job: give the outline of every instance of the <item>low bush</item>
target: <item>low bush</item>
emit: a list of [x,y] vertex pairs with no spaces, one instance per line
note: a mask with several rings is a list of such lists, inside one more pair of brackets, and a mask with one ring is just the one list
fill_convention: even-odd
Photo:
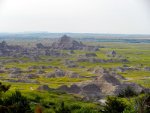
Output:
[[1,103],[0,112],[1,113],[32,113],[31,109],[30,108],[30,104],[26,97],[22,96],[20,92],[18,91],[16,91],[16,92],[12,94],[12,95],[8,97],[3,99]]
[[66,106],[65,106],[64,102],[61,102],[60,105],[61,106],[58,106],[55,110],[54,109],[55,113],[71,113],[71,110]]
[[123,113],[123,112],[128,106],[123,100],[117,97],[108,97],[105,106],[104,104],[104,108],[100,111],[103,113]]

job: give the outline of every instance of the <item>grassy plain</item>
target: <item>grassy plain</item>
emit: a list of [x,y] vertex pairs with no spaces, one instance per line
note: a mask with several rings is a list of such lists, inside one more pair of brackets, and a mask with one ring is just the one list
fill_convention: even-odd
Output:
[[[2,79],[0,80],[6,84],[11,84],[10,92],[11,91],[19,90],[26,96],[30,99],[35,101],[43,101],[44,104],[49,103],[51,104],[63,101],[68,104],[68,103],[73,106],[81,105],[81,107],[85,107],[87,106],[93,109],[97,108],[97,104],[88,102],[84,102],[80,100],[79,95],[72,95],[64,93],[52,92],[41,92],[36,90],[38,86],[43,85],[47,85],[51,88],[56,88],[62,85],[70,85],[74,83],[78,83],[83,82],[89,80],[91,80],[90,76],[97,76],[91,72],[87,71],[87,69],[98,66],[106,68],[113,68],[125,65],[132,67],[137,67],[141,68],[141,70],[128,71],[118,73],[128,79],[125,81],[129,81],[137,83],[145,87],[150,88],[150,71],[147,71],[143,70],[144,67],[150,67],[150,44],[142,43],[135,44],[133,43],[97,43],[96,44],[104,47],[99,49],[101,50],[94,53],[96,53],[98,58],[103,59],[109,59],[111,58],[107,56],[107,53],[113,50],[115,50],[117,54],[118,55],[123,58],[125,58],[129,60],[129,62],[121,63],[123,62],[107,63],[97,63],[83,62],[77,63],[78,67],[70,68],[69,68],[65,65],[64,64],[64,59],[72,60],[76,60],[77,59],[79,55],[83,55],[87,52],[79,50],[74,51],[75,53],[68,57],[61,57],[41,56],[41,59],[38,61],[31,61],[27,58],[18,58],[24,62],[18,63],[5,63],[3,67],[8,68],[17,67],[23,69],[21,70],[26,70],[31,66],[55,66],[65,71],[70,71],[75,72],[84,77],[82,78],[70,78],[66,77],[58,78],[47,78],[43,77],[43,74],[38,78],[35,80],[39,81],[39,84],[24,83],[14,83],[4,82],[4,81],[8,79],[8,73],[6,73],[0,74],[1,78]],[[7,57],[0,57],[0,61],[7,60],[12,60],[12,59],[16,60],[15,58]],[[55,70],[51,68],[49,69],[45,69],[43,70],[47,73],[52,72]],[[29,73],[34,73],[37,71],[36,69]],[[80,68],[80,66],[84,66],[86,68]],[[48,59],[53,59],[49,62]],[[45,113],[48,112],[46,108]],[[63,51],[66,52],[68,51]],[[23,73],[26,74],[28,73]],[[32,86],[32,91],[31,89]],[[40,98],[39,100],[37,99]],[[33,105],[34,107],[34,102]]]

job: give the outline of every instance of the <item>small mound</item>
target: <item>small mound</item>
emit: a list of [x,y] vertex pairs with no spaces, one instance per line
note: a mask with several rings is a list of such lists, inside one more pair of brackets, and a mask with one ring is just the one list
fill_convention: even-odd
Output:
[[37,90],[43,90],[48,91],[52,89],[50,88],[46,85],[42,85],[38,87]]
[[111,84],[115,86],[116,85],[120,85],[121,84],[119,80],[113,76],[107,73],[106,73],[101,76],[95,79],[94,82],[98,83],[99,84],[107,83]]

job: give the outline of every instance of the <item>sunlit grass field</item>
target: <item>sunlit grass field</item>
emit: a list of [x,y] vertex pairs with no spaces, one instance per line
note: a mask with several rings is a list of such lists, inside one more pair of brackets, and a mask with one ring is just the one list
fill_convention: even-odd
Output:
[[[25,70],[29,67],[32,66],[54,66],[58,67],[63,70],[68,71],[72,71],[77,73],[81,75],[82,76],[86,76],[86,77],[90,76],[94,76],[96,75],[92,73],[87,71],[87,69],[98,66],[106,68],[113,68],[125,65],[134,67],[134,66],[138,67],[136,66],[142,65],[142,67],[146,67],[150,66],[150,52],[149,47],[150,49],[150,44],[137,44],[119,43],[98,43],[98,45],[104,46],[104,48],[100,48],[100,51],[95,52],[97,56],[97,58],[104,59],[109,59],[111,58],[107,56],[107,53],[113,50],[115,50],[119,56],[120,55],[122,58],[126,58],[130,61],[125,63],[120,62],[110,63],[98,63],[82,62],[78,62],[77,65],[80,66],[84,66],[85,68],[76,67],[72,68],[68,68],[68,67],[64,65],[64,59],[72,60],[76,61],[79,56],[79,55],[83,55],[88,52],[79,50],[73,51],[76,53],[71,56],[67,57],[57,57],[59,58],[48,56],[41,56],[41,60],[32,62],[27,60],[29,59],[27,58],[21,58],[19,59],[25,61],[22,63],[7,63],[6,62],[5,67],[9,68],[14,67],[22,68],[20,69]],[[127,71],[124,73],[119,73],[122,75],[127,78],[128,78],[129,81],[135,82],[146,87],[150,87],[150,72],[148,71]],[[78,79],[73,78],[69,78],[65,77],[61,78],[52,78],[48,79],[41,76],[38,80],[39,81],[44,84],[48,84],[51,87],[55,87],[55,88],[63,84],[68,85],[75,83],[85,81],[90,79],[87,78],[76,78]],[[45,71],[46,73],[55,71],[53,70],[55,69],[45,69]],[[0,57],[0,60],[10,59],[14,59],[15,58],[10,58]],[[0,75],[3,76],[3,77],[7,75],[7,73],[5,74],[5,73]],[[17,86],[16,82],[13,87],[17,87]],[[52,61],[47,61],[47,59],[52,59]],[[36,70],[32,71],[35,72],[36,72]],[[66,52],[68,51],[64,51],[62,52]],[[25,86],[27,85],[25,84],[24,84]]]
[[[62,85],[70,85],[76,83],[84,82],[85,81],[90,80],[92,79],[87,77],[97,76],[91,72],[87,71],[87,69],[98,66],[106,68],[113,68],[125,65],[135,67],[141,66],[141,68],[150,66],[150,52],[149,47],[150,49],[150,44],[137,44],[117,43],[98,43],[98,45],[104,46],[104,48],[100,48],[100,51],[95,52],[97,56],[97,58],[104,59],[109,59],[111,58],[107,56],[107,53],[113,50],[115,50],[119,56],[120,55],[122,58],[126,58],[130,61],[125,63],[120,62],[110,63],[98,63],[82,62],[78,62],[77,65],[80,66],[84,66],[85,68],[76,67],[72,68],[68,68],[68,67],[64,65],[64,59],[74,60],[75,61],[80,56],[78,55],[83,55],[88,52],[79,50],[73,51],[75,52],[72,56],[66,57],[61,57],[41,56],[41,59],[38,61],[32,61],[32,62],[27,58],[18,58],[23,61],[25,62],[19,63],[7,63],[3,66],[7,68],[16,67],[23,69],[21,70],[26,70],[29,68],[27,67],[36,66],[55,66],[65,71],[70,71],[78,73],[79,75],[84,77],[85,76],[87,78],[70,78],[66,77],[58,78],[45,78],[42,74],[39,78],[35,79],[40,82],[39,84],[23,83],[11,83],[5,82],[5,84],[11,84],[11,91],[18,90],[22,91],[23,93],[28,95],[30,91],[31,93],[36,91],[36,94],[40,94],[47,95],[47,93],[45,93],[37,92],[36,89],[41,85],[47,85],[51,88],[56,88]],[[138,70],[136,71],[126,71],[118,74],[124,75],[123,76],[128,79],[126,81],[134,82],[139,84],[145,87],[150,88],[150,71]],[[0,57],[0,60],[9,60],[13,59],[16,60],[15,58],[7,57]],[[2,81],[7,78],[8,73],[2,73],[0,76],[3,77]],[[43,70],[47,73],[52,72],[55,70],[51,68],[48,69]],[[34,70],[30,73],[34,73],[38,70]],[[48,59],[53,59],[50,61],[46,60]],[[68,51],[64,51],[62,52],[66,52]],[[26,74],[28,73],[23,73]],[[31,89],[32,86],[32,91]]]

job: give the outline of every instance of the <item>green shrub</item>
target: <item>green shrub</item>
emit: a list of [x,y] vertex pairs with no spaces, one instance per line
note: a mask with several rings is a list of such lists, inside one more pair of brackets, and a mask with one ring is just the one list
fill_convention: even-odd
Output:
[[84,108],[84,107],[80,109],[75,112],[76,113],[99,113],[99,112],[93,109],[88,108]]
[[0,113],[32,113],[30,107],[29,102],[26,97],[22,96],[20,92],[18,91],[17,91],[10,96],[2,100],[2,106],[0,108]]
[[72,104],[72,106],[71,104],[69,108],[72,110],[82,109],[80,108],[82,107],[78,104]]
[[0,100],[2,96],[2,93],[4,93],[8,91],[10,87],[10,85],[3,85],[0,81]]
[[108,97],[106,102],[106,106],[105,104],[104,107],[102,111],[100,112],[105,113],[123,113],[123,111],[127,108],[127,104],[121,99],[116,97]]
[[71,110],[63,104],[65,103],[63,102],[61,102],[59,107],[55,109],[55,113],[71,113]]
[[124,113],[137,113],[135,109],[134,110],[134,106],[130,105],[132,106],[127,107],[123,112]]
[[146,94],[146,95],[136,98],[135,103],[136,103],[135,107],[137,111],[137,113],[150,113],[150,94]]

